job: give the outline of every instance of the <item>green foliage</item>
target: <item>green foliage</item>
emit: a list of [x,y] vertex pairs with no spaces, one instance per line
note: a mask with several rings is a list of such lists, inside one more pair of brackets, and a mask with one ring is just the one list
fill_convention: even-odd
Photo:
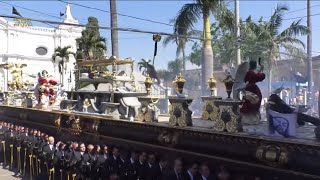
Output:
[[141,61],[137,63],[139,70],[140,71],[143,69],[142,75],[143,73],[144,75],[147,70],[149,63],[150,65],[151,60],[149,59],[150,60],[141,59]]
[[[304,48],[303,42],[296,37],[299,35],[306,35],[308,32],[307,26],[301,25],[301,20],[295,21],[286,29],[282,32],[278,31],[282,28],[283,14],[289,9],[285,6],[280,5],[276,9],[274,13],[268,21],[262,21],[262,17],[258,22],[254,22],[250,15],[244,22],[240,20],[240,30],[241,38],[240,36],[241,60],[256,60],[261,57],[264,65],[271,67],[280,56],[280,49],[283,49],[289,53],[289,58],[292,54],[301,60],[305,57],[300,47]],[[237,40],[234,34],[234,13],[227,9],[223,9],[215,16],[218,23],[213,23],[211,27],[211,32],[213,43],[213,49],[215,62],[215,66],[218,64],[224,64],[235,63],[236,45]],[[188,56],[189,61],[197,66],[201,66],[201,47],[199,42],[195,42],[192,47],[192,51]]]
[[82,36],[76,40],[78,48],[77,51],[77,59],[85,59],[94,60],[103,59],[106,51],[107,50],[106,45],[106,40],[105,38],[100,36],[99,29],[98,20],[94,17],[89,17],[88,20],[85,30],[82,31]]
[[53,63],[56,63],[57,59],[60,58],[59,65],[58,63],[59,73],[62,74],[64,69],[65,69],[65,63],[69,62],[69,56],[72,55],[76,55],[72,52],[68,50],[72,47],[70,46],[60,47],[60,46],[56,48],[55,48],[53,56],[52,54],[52,59]]

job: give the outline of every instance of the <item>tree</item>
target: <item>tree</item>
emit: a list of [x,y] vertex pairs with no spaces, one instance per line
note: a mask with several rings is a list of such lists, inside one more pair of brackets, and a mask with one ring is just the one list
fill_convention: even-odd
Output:
[[77,54],[77,59],[83,59],[96,60],[104,58],[106,50],[107,50],[106,45],[106,39],[100,36],[99,29],[98,20],[94,17],[89,17],[86,29],[82,31],[82,35],[81,37],[76,39],[77,47],[78,45]]
[[287,51],[298,50],[298,46],[304,48],[305,46],[301,40],[296,37],[302,35],[308,35],[309,31],[307,27],[301,24],[301,20],[295,21],[287,28],[281,32],[279,31],[282,25],[283,21],[284,12],[288,11],[288,7],[284,5],[278,5],[273,14],[268,21],[260,25],[260,30],[259,41],[264,43],[265,50],[268,54],[268,59],[267,64],[269,69],[268,78],[268,91],[271,92],[272,73],[271,72],[273,66],[280,55],[280,47]]
[[[202,69],[202,79],[201,83],[202,87],[206,87],[206,83],[208,79],[213,73],[213,55],[211,39],[210,22],[210,15],[218,12],[219,8],[223,6],[222,0],[194,0],[194,3],[190,3],[183,5],[183,6],[178,13],[175,19],[174,28],[174,32],[180,35],[185,35],[190,30],[194,27],[194,25],[200,18],[202,14],[202,17],[204,26],[203,27],[203,37],[207,40],[203,41],[201,69]],[[203,88],[203,94],[207,93],[205,88]]]
[[71,46],[61,47],[60,46],[56,48],[53,55],[52,56],[52,61],[53,63],[58,65],[59,75],[60,73],[60,81],[63,85],[64,83],[64,76],[66,73],[66,67],[67,69],[66,63],[70,62],[69,61],[70,55],[76,55],[72,52],[68,50],[72,47]]
[[150,65],[151,60],[149,60],[141,59],[141,61],[137,63],[139,70],[140,72],[143,68],[142,74],[145,75],[146,75],[147,70],[149,63]]
[[[175,43],[177,46],[176,55],[176,59],[180,58],[181,53],[182,55],[183,67],[183,71],[185,74],[186,66],[186,62],[187,60],[185,50],[186,45],[189,40],[190,39],[182,37],[176,36],[178,35],[176,31],[175,33],[176,35],[168,36],[163,40],[163,44],[165,47],[170,43]],[[201,36],[202,33],[200,31],[192,30],[187,32],[186,32],[185,36]],[[174,22],[174,20],[170,21],[173,22]]]

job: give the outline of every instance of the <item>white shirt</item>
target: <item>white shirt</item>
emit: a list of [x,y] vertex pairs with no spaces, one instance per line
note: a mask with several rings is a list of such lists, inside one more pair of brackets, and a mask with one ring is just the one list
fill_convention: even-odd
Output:
[[190,171],[187,171],[190,178],[192,180],[194,179],[192,173],[191,175]]
[[53,145],[49,144],[50,151],[51,150],[53,149]]
[[130,160],[131,164],[135,163],[134,162],[134,161],[131,157]]
[[207,180],[207,178],[203,176],[201,176],[202,178],[202,180]]
[[81,156],[83,156],[84,152],[80,152]]

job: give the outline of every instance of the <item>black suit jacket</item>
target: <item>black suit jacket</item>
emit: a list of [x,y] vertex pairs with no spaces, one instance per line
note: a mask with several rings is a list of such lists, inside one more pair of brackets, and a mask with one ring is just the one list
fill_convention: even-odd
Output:
[[52,168],[53,166],[54,155],[56,150],[55,146],[53,144],[52,149],[50,149],[50,145],[48,144],[46,144],[43,148],[43,156],[44,162],[47,162],[49,168]]
[[162,180],[189,180],[188,174],[185,173],[187,172],[184,172],[180,173],[180,179],[178,179],[178,177],[174,170],[173,169],[166,172],[165,171],[163,175],[162,176]]
[[[209,180],[218,180],[218,178],[217,177],[213,175],[208,175],[210,176],[206,179]],[[203,180],[202,176],[200,175],[199,175],[195,177],[194,180]]]
[[147,179],[149,180],[153,179],[151,180],[160,180],[161,178],[161,172],[160,165],[158,164],[151,164],[151,167],[148,163],[147,175]]
[[148,169],[149,167],[147,163],[145,163],[147,162],[143,163],[139,161],[137,161],[136,160],[135,165],[137,169],[137,175],[139,179],[140,180],[147,180]]

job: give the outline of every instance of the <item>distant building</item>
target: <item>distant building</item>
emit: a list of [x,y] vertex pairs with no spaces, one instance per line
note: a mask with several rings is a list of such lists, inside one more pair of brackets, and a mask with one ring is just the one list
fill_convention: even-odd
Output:
[[[82,28],[73,26],[64,25],[60,25],[56,28],[38,27],[34,26],[26,27],[17,26],[16,22],[12,21],[8,21],[3,18],[0,18],[0,64],[10,63],[27,64],[27,67],[24,68],[23,75],[24,80],[35,81],[36,79],[37,73],[43,70],[47,70],[50,74],[55,76],[58,81],[59,79],[59,74],[57,66],[53,64],[51,58],[54,52],[54,49],[58,47],[71,46],[70,51],[76,52],[76,38],[81,37]],[[67,65],[67,73],[65,76],[65,82],[70,82],[63,86],[67,91],[72,88],[74,81],[73,64],[75,61],[74,57],[70,57],[70,61]],[[4,69],[0,69],[0,88],[7,91],[7,81],[12,79],[11,78]],[[65,14],[63,22],[65,23],[78,24],[78,21],[72,17],[70,5],[66,6]]]

